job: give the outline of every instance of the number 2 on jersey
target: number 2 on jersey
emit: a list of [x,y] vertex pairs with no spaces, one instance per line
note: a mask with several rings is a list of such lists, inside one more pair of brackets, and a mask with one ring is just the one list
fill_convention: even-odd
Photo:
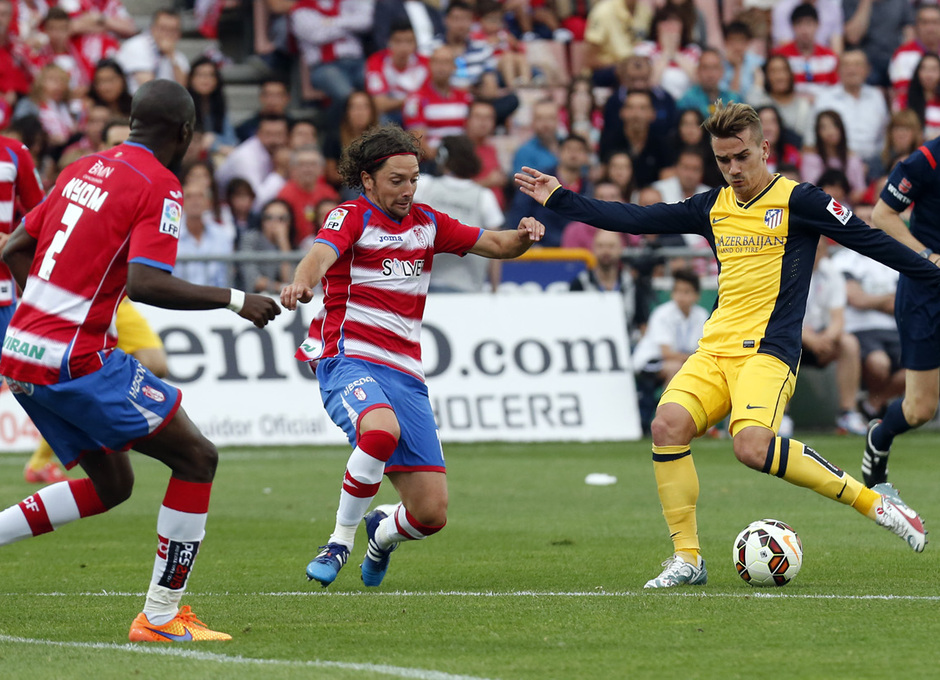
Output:
[[55,256],[62,252],[77,222],[81,218],[84,208],[69,202],[61,219],[66,228],[57,232],[46,252],[39,270],[38,275],[41,278],[48,281],[56,264]]

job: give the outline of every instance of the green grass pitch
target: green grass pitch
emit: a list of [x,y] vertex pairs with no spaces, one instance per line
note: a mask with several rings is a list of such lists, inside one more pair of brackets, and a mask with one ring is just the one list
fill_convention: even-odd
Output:
[[[155,519],[168,474],[162,466],[135,453],[136,487],[132,499],[112,512],[0,550],[0,675],[5,678],[337,678],[500,679],[937,677],[940,658],[940,548],[932,544],[920,555],[849,508],[743,467],[734,460],[729,441],[698,441],[693,450],[700,479],[699,526],[709,571],[708,586],[655,593],[641,589],[672,551],[656,495],[648,443],[447,446],[451,519],[442,534],[397,550],[382,588],[366,590],[358,576],[364,532],[347,567],[328,591],[306,581],[304,568],[331,530],[346,451],[339,448],[224,449],[215,486],[206,538],[185,600],[209,626],[232,633],[233,642],[183,645],[133,645],[125,641],[129,624],[142,605],[156,545]],[[802,572],[782,589],[753,589],[738,578],[731,561],[733,537],[750,521],[765,517],[783,519],[801,535],[805,552]],[[913,432],[896,442],[891,474],[902,495],[929,522],[940,522],[938,434]],[[804,441],[857,476],[862,438],[809,435]],[[0,508],[15,503],[35,489],[20,479],[25,456],[0,456]],[[583,478],[593,471],[617,475],[617,485],[587,486]],[[378,501],[391,502],[394,492],[386,482]]]

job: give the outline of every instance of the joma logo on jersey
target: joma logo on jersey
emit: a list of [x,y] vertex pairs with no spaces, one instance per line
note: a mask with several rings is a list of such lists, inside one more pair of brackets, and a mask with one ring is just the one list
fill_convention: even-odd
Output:
[[385,258],[382,263],[382,274],[387,277],[391,276],[400,277],[420,277],[423,271],[424,263],[424,259],[419,259],[413,262],[397,260],[399,259]]
[[403,242],[402,236],[398,235],[384,235],[379,237],[379,243],[398,242]]
[[108,196],[108,191],[102,192],[100,188],[94,185],[83,181],[77,178],[74,178],[66,184],[62,192],[62,196],[84,207],[88,207],[97,213]]
[[88,170],[89,174],[105,179],[109,177],[115,168],[105,166],[101,160],[99,160]]
[[19,340],[13,337],[8,336],[3,343],[4,350],[20,354],[27,357],[41,361],[45,351],[45,348]]

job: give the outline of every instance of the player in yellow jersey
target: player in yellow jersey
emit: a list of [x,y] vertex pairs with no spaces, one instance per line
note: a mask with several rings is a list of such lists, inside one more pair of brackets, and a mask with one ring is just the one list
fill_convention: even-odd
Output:
[[[167,359],[163,344],[159,337],[152,329],[146,320],[133,305],[127,297],[118,306],[115,322],[118,338],[117,347],[129,355],[133,356],[158,377],[163,378],[167,375]],[[69,479],[54,459],[54,452],[45,439],[41,439],[24,470],[24,478],[27,482],[48,484]]]
[[922,552],[927,540],[922,519],[901,500],[895,489],[886,483],[871,490],[798,440],[776,436],[784,409],[793,392],[800,358],[802,322],[818,239],[822,234],[940,291],[940,269],[908,247],[864,223],[848,209],[811,184],[800,184],[770,172],[766,163],[770,150],[755,109],[744,104],[717,102],[714,114],[704,123],[718,165],[729,186],[699,194],[679,203],[642,206],[588,199],[561,187],[556,178],[527,167],[514,176],[522,192],[568,218],[613,231],[632,233],[696,233],[708,238],[720,265],[718,299],[697,349],[665,389],[652,424],[654,470],[664,514],[674,546],[674,555],[664,562],[662,574],[646,583],[647,589],[704,584],[708,576],[701,554],[696,519],[699,484],[691,454],[691,441],[730,414],[729,428],[736,458],[746,465],[850,506],[904,539],[914,551]]

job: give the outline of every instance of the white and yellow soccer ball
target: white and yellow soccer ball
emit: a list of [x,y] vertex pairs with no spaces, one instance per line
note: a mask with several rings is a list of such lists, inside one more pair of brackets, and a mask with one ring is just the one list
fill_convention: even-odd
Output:
[[790,582],[799,572],[802,564],[803,556],[802,543],[796,532],[786,523],[772,519],[764,519],[753,522],[738,534],[733,544],[733,558],[735,567],[740,577],[752,586],[783,586]]

